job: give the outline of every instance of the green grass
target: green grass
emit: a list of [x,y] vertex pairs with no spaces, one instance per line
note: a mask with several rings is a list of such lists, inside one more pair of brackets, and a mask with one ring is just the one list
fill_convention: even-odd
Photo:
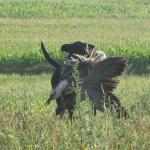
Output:
[[0,40],[0,72],[8,72],[12,70],[17,70],[30,67],[42,62],[44,59],[40,49],[40,40],[44,41],[51,55],[59,61],[63,61],[65,56],[60,53],[60,48],[62,44],[82,40],[95,44],[98,48],[103,50],[109,55],[115,55],[128,57],[130,61],[129,62],[133,66],[130,70],[142,68],[139,72],[149,72],[150,55],[149,51],[150,49],[150,32],[149,19],[150,13],[149,9],[150,5],[149,1],[145,0],[130,0],[116,1],[106,0],[108,1],[100,0],[101,1],[95,0],[94,1],[84,0],[81,2],[77,0],[65,1],[43,0],[45,1],[37,0],[33,0],[29,1],[25,0],[13,0],[15,1],[7,0],[6,1],[0,0],[0,29],[1,33]]
[[146,0],[144,1],[128,0],[121,2],[118,1],[114,2],[101,0],[101,1],[96,0],[94,1],[85,0],[81,2],[79,1],[69,1],[65,0],[65,1],[44,0],[30,0],[32,1],[24,0],[25,1],[17,0],[13,1],[9,0],[5,1],[5,2],[1,1],[1,7],[0,11],[1,17],[29,18],[35,17],[38,18],[42,17],[47,18],[67,18],[78,17],[82,18],[86,17],[109,18],[148,18],[150,17],[150,13],[149,11],[150,7],[150,3]]
[[24,19],[4,19],[0,18],[0,26],[2,30],[0,40],[0,60],[1,68],[7,68],[20,67],[18,68],[28,67],[32,66],[44,60],[43,56],[40,49],[40,43],[41,39],[44,41],[51,55],[55,57],[59,61],[64,58],[60,52],[60,48],[62,44],[67,43],[81,39],[94,44],[100,49],[106,52],[108,55],[123,56],[127,57],[132,60],[141,59],[141,61],[136,61],[136,63],[139,62],[143,64],[149,63],[150,56],[149,52],[150,46],[149,36],[150,36],[149,28],[150,20],[139,20],[123,19],[119,20],[109,19],[82,19],[78,18],[74,19]]
[[[107,55],[120,56],[126,56],[129,60],[130,68],[130,72],[136,72],[141,73],[150,72],[150,8],[150,1],[148,0],[70,0],[6,0],[0,0],[0,72],[6,73],[15,72],[42,72],[52,69],[45,63],[44,58],[40,49],[40,41],[43,40],[51,56],[55,57],[60,62],[64,60],[65,54],[60,53],[61,44],[73,42],[79,40],[83,40],[96,45],[100,49],[104,51]],[[129,149],[149,150],[150,141],[150,104],[149,100],[150,94],[150,76],[124,76],[120,78],[121,82],[115,92],[121,99],[124,106],[129,110],[131,117],[127,120],[122,119],[118,120],[111,114],[109,110],[104,114],[99,112],[97,116],[93,117],[91,113],[91,107],[89,102],[83,102],[77,108],[75,112],[75,122],[70,123],[66,115],[62,121],[54,115],[56,104],[54,100],[47,109],[42,106],[50,94],[50,75],[47,74],[24,76],[14,74],[10,75],[6,74],[0,76],[0,150],[6,150],[10,149],[15,150],[41,150],[45,149],[50,150],[65,150],[72,149],[76,150],[80,149],[91,150],[109,149],[114,150],[119,149]]]
[[8,75],[0,75],[0,121],[0,150],[6,150],[11,149],[16,150],[21,149],[33,149],[31,150],[41,149],[66,150],[71,149],[75,150],[88,148],[93,149],[109,149],[113,150],[120,149],[143,149],[148,150],[149,148],[150,130],[149,132],[150,124],[150,111],[149,109],[150,105],[149,101],[150,93],[150,76],[125,76],[121,77],[121,81],[119,86],[115,92],[117,96],[120,97],[123,104],[130,112],[131,118],[124,120],[125,119],[118,120],[108,112],[104,114],[99,112],[97,116],[93,117],[91,114],[91,108],[88,102],[82,102],[80,111],[78,108],[75,112],[75,121],[71,124],[67,118],[67,113],[65,118],[61,121],[59,118],[55,117],[53,113],[56,105],[54,100],[46,110],[43,105],[49,95],[50,82],[49,79],[50,76],[46,74],[42,74],[41,76],[30,76]]

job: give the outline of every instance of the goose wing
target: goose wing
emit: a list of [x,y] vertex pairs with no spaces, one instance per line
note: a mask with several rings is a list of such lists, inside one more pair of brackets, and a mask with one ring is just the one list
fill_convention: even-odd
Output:
[[99,84],[100,86],[101,84],[105,91],[112,91],[117,86],[118,82],[118,81],[117,77],[120,76],[125,69],[127,65],[127,59],[122,57],[109,57],[105,59],[101,61],[101,60],[94,61],[94,60],[89,61],[85,60],[86,61],[82,62],[85,66],[84,68],[87,68],[88,72],[87,76],[84,78],[83,85],[86,88],[92,87],[93,89],[94,87],[96,88]]

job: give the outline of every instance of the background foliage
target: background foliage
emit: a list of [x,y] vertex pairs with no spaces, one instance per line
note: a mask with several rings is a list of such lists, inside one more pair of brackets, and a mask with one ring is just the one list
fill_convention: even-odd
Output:
[[0,58],[1,72],[30,67],[45,60],[40,50],[40,40],[44,41],[51,55],[59,61],[64,59],[60,53],[60,48],[63,43],[70,43],[79,40],[83,40],[95,44],[98,48],[103,50],[109,55],[116,55],[128,57],[133,67],[130,70],[138,72],[149,72],[150,54],[149,52],[150,48],[150,10],[150,2],[145,0],[126,0],[120,1],[116,0],[112,1],[108,0],[105,1],[101,0],[100,1],[96,0],[91,1],[87,0],[80,1],[76,0],[66,1],[42,0],[13,0],[15,1],[7,0],[6,1],[0,0],[0,29],[1,33],[0,40]]

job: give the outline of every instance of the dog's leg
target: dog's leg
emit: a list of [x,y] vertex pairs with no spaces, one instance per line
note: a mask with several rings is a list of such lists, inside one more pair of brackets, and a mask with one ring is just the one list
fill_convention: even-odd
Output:
[[64,115],[65,110],[60,107],[57,107],[55,111],[57,117],[58,115],[60,119],[62,119]]
[[69,115],[69,118],[72,122],[74,120],[73,113],[74,110],[69,109],[68,111]]
[[65,110],[65,104],[63,98],[64,97],[60,97],[56,99],[57,107],[55,111],[57,116],[58,115],[61,117],[63,117]]

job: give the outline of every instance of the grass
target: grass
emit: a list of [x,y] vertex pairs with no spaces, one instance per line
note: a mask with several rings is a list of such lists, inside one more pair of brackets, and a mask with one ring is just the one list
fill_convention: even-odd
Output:
[[42,1],[38,0],[25,1],[17,0],[13,1],[9,0],[4,1],[0,0],[0,27],[1,31],[0,44],[0,72],[8,72],[11,70],[17,70],[30,67],[42,62],[44,59],[40,49],[40,41],[43,39],[51,55],[59,61],[64,60],[60,52],[60,48],[62,44],[72,42],[78,40],[83,40],[95,44],[98,48],[103,50],[109,55],[116,55],[128,57],[132,66],[131,70],[142,68],[140,72],[149,72],[150,54],[149,55],[150,43],[149,37],[150,35],[149,6],[149,1],[135,1],[125,0],[120,2],[116,1],[113,2],[109,0],[105,1],[98,1],[96,0],[92,1],[85,0],[81,2],[77,1],[60,1],[46,0]]
[[[50,54],[60,62],[62,62],[66,56],[60,53],[61,44],[73,42],[79,40],[83,40],[96,45],[98,48],[103,50],[107,55],[122,56],[129,58],[130,72],[137,73],[141,73],[150,72],[150,25],[150,4],[149,0],[92,0],[63,0],[29,0],[0,0],[0,73],[25,72],[43,72],[52,68],[46,63],[40,48],[40,41],[43,40]],[[110,150],[123,149],[130,149],[149,150],[150,141],[150,110],[149,112],[150,104],[149,100],[150,94],[150,79],[149,75],[138,76],[136,75],[125,75],[120,78],[121,82],[115,93],[120,97],[123,104],[130,112],[131,118],[126,120],[122,119],[118,120],[111,114],[109,110],[104,114],[99,112],[97,116],[93,117],[91,113],[91,108],[89,102],[82,102],[75,111],[75,122],[71,123],[67,118],[67,113],[62,121],[54,115],[56,104],[54,100],[47,109],[42,106],[48,97],[51,89],[50,82],[50,75],[46,74],[32,75],[0,74],[0,150],[17,149],[41,150],[45,149],[60,150],[76,149],[89,150],[112,149]]]
[[1,17],[6,17],[25,18],[30,18],[34,17],[39,18],[39,17],[46,18],[67,18],[78,17],[82,18],[87,17],[95,17],[100,18],[98,17],[107,18],[149,18],[150,16],[149,10],[150,6],[149,4],[150,4],[147,0],[143,1],[139,1],[133,0],[134,1],[128,0],[124,0],[123,2],[115,1],[114,2],[101,0],[102,1],[95,0],[93,1],[85,0],[81,2],[79,1],[73,1],[75,0],[70,1],[64,0],[65,1],[43,0],[45,1],[39,0],[30,0],[32,1],[23,0],[25,1],[17,0],[14,1],[8,0],[5,2],[1,1],[1,7],[0,11]]
[[149,130],[150,126],[150,113],[149,109],[150,105],[149,101],[150,93],[150,76],[123,76],[121,79],[121,83],[115,93],[121,98],[124,105],[130,112],[131,118],[127,120],[122,119],[118,120],[108,112],[104,114],[100,113],[94,118],[91,113],[91,108],[88,102],[82,102],[80,111],[78,108],[75,112],[75,121],[71,124],[67,118],[67,116],[62,120],[54,116],[55,102],[52,102],[46,110],[43,105],[49,95],[49,90],[50,86],[49,79],[49,75],[43,74],[40,76],[22,76],[13,74],[15,75],[0,75],[0,104],[1,102],[0,111],[0,147],[2,150],[13,149],[61,149],[65,150],[72,149],[76,150],[79,149],[101,149],[143,149],[148,150],[150,134]]
[[145,24],[141,24],[143,20],[130,20],[122,19],[124,20],[104,19],[83,19],[78,18],[74,19],[41,19],[43,20],[35,19],[24,19],[26,20],[18,19],[0,19],[0,24],[2,29],[0,41],[0,50],[0,63],[2,68],[11,67],[27,67],[32,66],[44,60],[43,56],[40,49],[40,40],[43,39],[51,55],[55,57],[57,60],[61,61],[64,57],[63,58],[60,52],[60,48],[63,43],[67,43],[78,40],[83,39],[88,42],[96,45],[99,49],[103,49],[108,55],[116,55],[123,56],[127,57],[132,60],[138,59],[142,59],[141,63],[149,63],[149,57],[150,59],[149,50],[150,47],[149,42],[149,21],[145,19]]

